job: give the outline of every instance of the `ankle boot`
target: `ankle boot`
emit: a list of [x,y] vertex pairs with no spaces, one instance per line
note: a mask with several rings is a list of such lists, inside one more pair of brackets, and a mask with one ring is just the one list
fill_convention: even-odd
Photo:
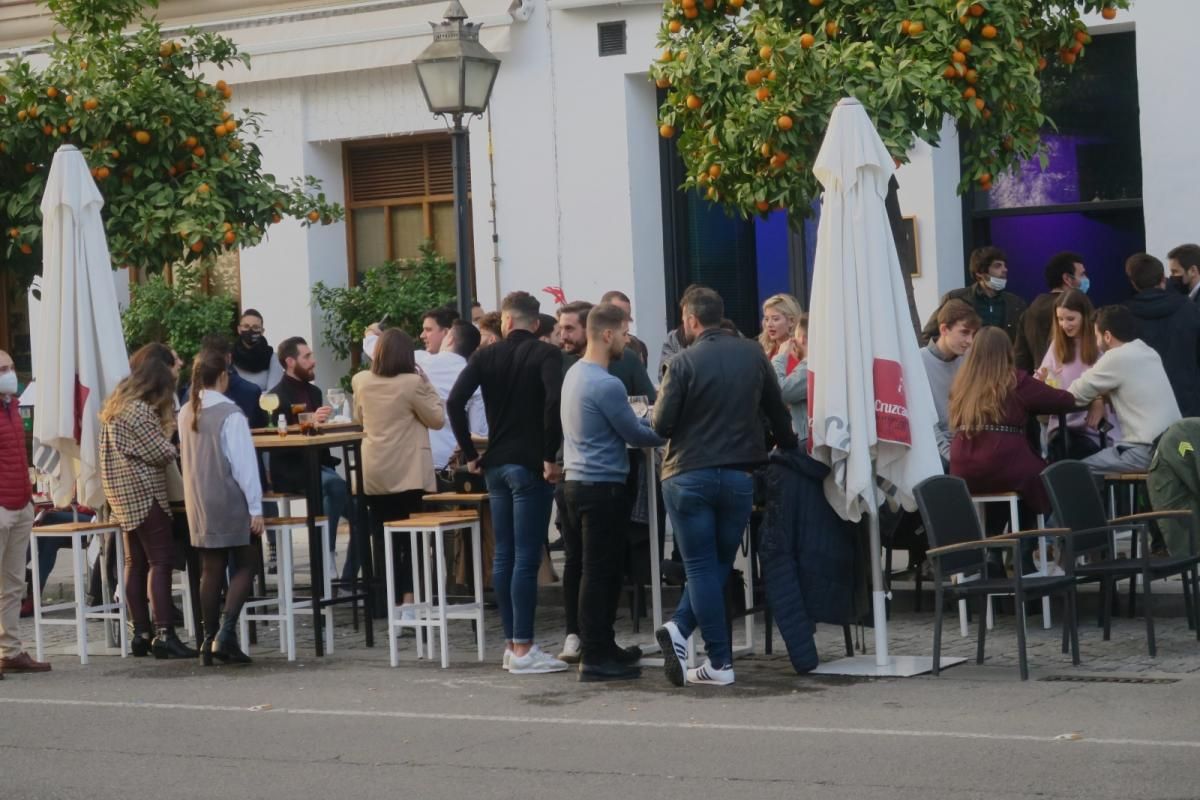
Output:
[[199,658],[201,665],[207,667],[212,666],[213,662],[213,658],[212,645],[215,637],[209,636],[202,641],[199,650]]
[[149,656],[151,649],[151,637],[148,631],[140,631],[131,623],[129,626],[129,644],[132,656],[139,658]]
[[178,638],[173,627],[157,628],[157,633],[152,643],[153,656],[158,659],[178,658],[183,659],[195,659],[198,655],[197,651],[189,647]]
[[214,638],[210,648],[212,656],[224,663],[245,664],[251,663],[252,659],[240,649],[236,633],[237,617],[230,617],[225,620],[219,632]]

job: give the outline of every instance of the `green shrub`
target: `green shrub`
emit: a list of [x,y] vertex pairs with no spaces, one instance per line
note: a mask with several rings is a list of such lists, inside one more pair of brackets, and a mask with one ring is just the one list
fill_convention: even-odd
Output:
[[132,351],[149,342],[162,342],[172,346],[187,366],[198,351],[203,337],[215,333],[231,335],[237,301],[229,294],[206,295],[200,287],[204,270],[189,266],[177,266],[170,284],[161,274],[152,276],[144,283],[132,285],[130,304],[121,317],[126,346]]

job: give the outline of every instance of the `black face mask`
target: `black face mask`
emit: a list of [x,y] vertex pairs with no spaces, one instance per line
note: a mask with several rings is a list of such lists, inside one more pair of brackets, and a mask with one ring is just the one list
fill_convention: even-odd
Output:
[[255,345],[258,341],[262,339],[262,334],[253,332],[245,332],[239,335],[242,343],[248,347]]
[[1168,291],[1172,291],[1172,290],[1185,295],[1189,294],[1189,289],[1180,276],[1173,276],[1168,279],[1167,286]]

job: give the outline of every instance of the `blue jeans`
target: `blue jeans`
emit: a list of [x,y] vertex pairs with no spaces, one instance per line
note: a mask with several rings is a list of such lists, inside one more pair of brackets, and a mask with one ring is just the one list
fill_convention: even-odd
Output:
[[324,515],[328,518],[329,532],[329,548],[332,553],[336,548],[336,535],[341,517],[347,517],[350,521],[352,541],[354,535],[355,527],[353,518],[347,514],[351,514],[349,491],[347,482],[332,468],[322,466],[321,471],[321,480]]
[[753,484],[751,475],[741,470],[711,468],[688,471],[663,480],[663,497],[674,531],[675,543],[681,554],[687,577],[685,589],[673,618],[683,637],[691,636],[698,623],[704,639],[708,656],[714,667],[722,668],[732,664],[732,655],[727,626],[724,590],[752,510]]
[[485,472],[495,539],[493,566],[493,585],[506,639],[518,644],[532,644],[537,596],[537,577],[547,542],[549,520],[554,486],[524,467],[510,464],[489,468]]

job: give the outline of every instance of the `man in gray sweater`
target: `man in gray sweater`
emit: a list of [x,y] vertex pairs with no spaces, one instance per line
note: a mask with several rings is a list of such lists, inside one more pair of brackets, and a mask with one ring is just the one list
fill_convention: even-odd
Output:
[[582,533],[582,577],[579,587],[579,622],[582,645],[579,675],[581,681],[623,680],[640,676],[636,663],[641,651],[626,651],[616,646],[613,627],[620,592],[630,500],[626,486],[629,467],[628,447],[655,447],[665,442],[633,414],[623,382],[609,373],[609,364],[623,355],[629,321],[623,310],[611,304],[602,304],[591,309],[587,317],[587,345],[583,358],[569,369],[562,384],[561,414],[563,428],[564,494],[568,525]]
[[948,468],[951,444],[954,435],[949,425],[949,400],[951,387],[965,355],[982,323],[981,318],[966,301],[952,299],[946,302],[937,313],[938,337],[921,350],[921,355],[931,387],[938,419],[936,427],[937,442],[944,468]]

